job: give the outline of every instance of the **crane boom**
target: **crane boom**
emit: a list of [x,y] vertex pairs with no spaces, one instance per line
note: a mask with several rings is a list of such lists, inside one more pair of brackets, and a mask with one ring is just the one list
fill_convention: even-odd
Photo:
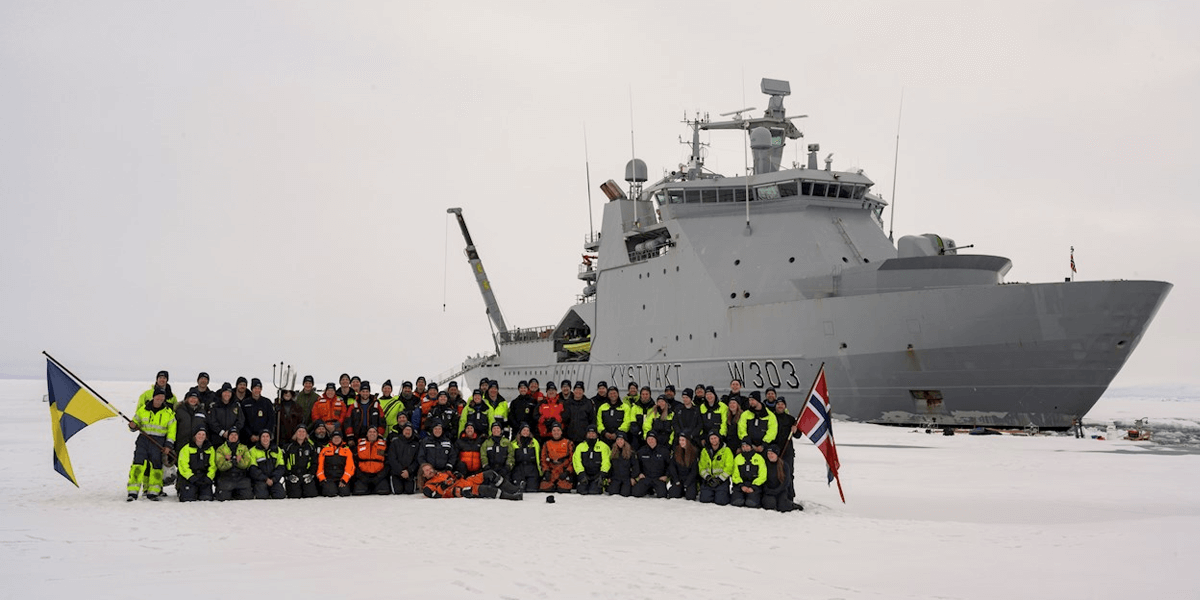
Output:
[[495,296],[464,219],[461,208],[450,208],[446,211],[455,215],[466,243],[466,255],[470,264],[485,304],[487,313],[492,322],[501,336],[508,331]]

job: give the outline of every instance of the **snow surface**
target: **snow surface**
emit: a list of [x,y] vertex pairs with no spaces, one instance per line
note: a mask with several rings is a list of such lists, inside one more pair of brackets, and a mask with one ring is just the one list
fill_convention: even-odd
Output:
[[[134,438],[118,418],[100,422],[79,433],[69,444],[80,490],[53,471],[44,381],[0,381],[0,401],[6,418],[0,431],[0,569],[5,584],[0,597],[190,597],[267,592],[273,597],[406,597],[427,592],[442,598],[708,598],[773,596],[787,598],[1200,598],[1200,577],[1190,571],[1200,560],[1200,453],[1190,446],[1052,436],[941,436],[908,429],[839,422],[836,426],[847,505],[826,485],[820,455],[808,444],[797,447],[797,491],[806,511],[782,514],[677,501],[560,495],[552,506],[533,493],[523,502],[385,497],[179,504],[175,501],[125,503],[124,485]],[[1200,424],[1200,401],[1105,398],[1085,421],[1102,427],[1111,420],[1150,417],[1154,423]],[[92,382],[99,392],[125,411],[147,384]]]

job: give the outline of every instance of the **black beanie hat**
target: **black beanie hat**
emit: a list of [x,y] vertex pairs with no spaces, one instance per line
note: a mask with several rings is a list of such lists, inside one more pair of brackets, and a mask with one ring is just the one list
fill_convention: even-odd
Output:
[[369,381],[363,380],[360,385],[360,391],[364,390],[369,391],[370,391],[371,387]]
[[390,379],[387,379],[382,385],[381,387],[392,387],[392,383]]
[[253,388],[258,387],[262,387],[262,383],[260,379],[256,378],[252,378],[250,383],[250,387]]
[[233,385],[232,387],[229,382],[224,382],[221,387],[220,390],[222,392],[226,391],[230,391],[233,389]]
[[303,377],[302,383],[313,383],[315,386],[315,381],[313,376],[311,375],[307,375]]
[[208,373],[206,372],[200,372],[197,377],[197,381],[202,378],[207,379],[211,379]]
[[243,376],[239,376],[236,381],[236,384],[239,385],[248,383],[247,379]]
[[169,377],[168,371],[164,370],[160,370],[156,375],[156,379],[158,377],[170,378]]
[[332,382],[330,382],[325,386],[325,390],[336,390],[337,388],[336,384]]

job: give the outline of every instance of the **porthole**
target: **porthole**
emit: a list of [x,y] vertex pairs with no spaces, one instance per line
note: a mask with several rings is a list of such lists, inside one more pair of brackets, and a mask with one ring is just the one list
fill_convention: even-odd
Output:
[[788,260],[789,263],[794,263],[795,261],[795,257],[790,257]]
[[675,269],[676,272],[679,272],[679,266],[676,266]]
[[666,275],[667,271],[664,267],[663,272],[664,275],[665,273]]
[[731,299],[735,299],[736,297],[736,293],[734,292],[735,293],[731,293],[730,296]]
[[675,341],[679,341],[679,337],[677,334],[675,337]]
[[842,257],[842,259],[844,263],[848,263],[848,258],[846,257]]
[[688,337],[690,339],[688,340],[692,340],[693,339],[693,335],[691,334],[690,333]]
[[736,259],[734,263],[736,267],[737,266],[740,265],[740,259]]
[[749,298],[750,296],[749,292],[744,292],[743,297],[745,298]]
[[1127,343],[1127,341],[1125,340],[1121,340],[1117,342],[1116,347],[1120,348],[1124,347]]
[[841,349],[847,349],[847,344],[845,343],[841,343],[840,346]]
[[714,338],[717,338],[717,332],[714,332],[713,335]]

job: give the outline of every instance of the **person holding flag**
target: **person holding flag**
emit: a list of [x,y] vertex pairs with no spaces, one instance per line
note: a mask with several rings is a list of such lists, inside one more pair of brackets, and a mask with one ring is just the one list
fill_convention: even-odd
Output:
[[166,390],[162,388],[154,388],[150,401],[138,407],[135,417],[128,423],[129,430],[144,432],[136,439],[134,455],[127,486],[128,494],[127,501],[137,500],[140,492],[144,489],[146,498],[156,502],[163,494],[163,458],[172,452],[176,434],[176,420],[174,411],[166,404]]

